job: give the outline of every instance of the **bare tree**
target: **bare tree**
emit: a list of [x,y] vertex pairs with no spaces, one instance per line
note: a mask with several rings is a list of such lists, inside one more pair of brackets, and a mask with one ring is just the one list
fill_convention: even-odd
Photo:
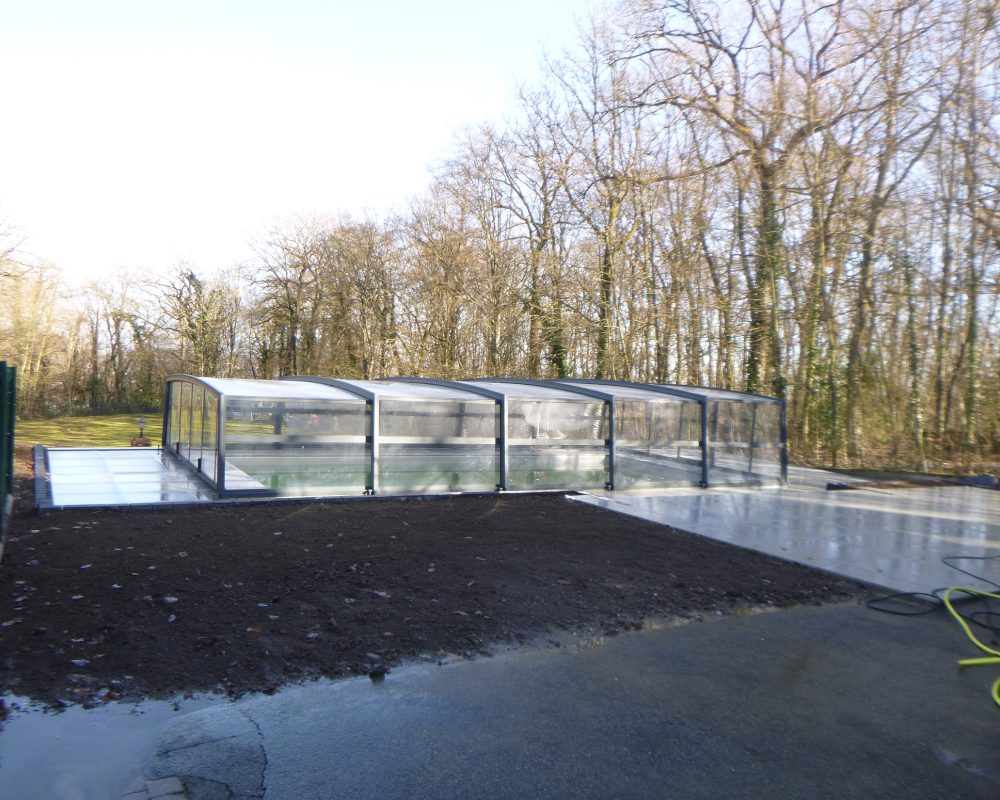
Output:
[[650,76],[635,101],[641,104],[668,105],[695,112],[731,143],[731,151],[746,158],[752,175],[756,214],[752,268],[748,275],[750,323],[746,367],[746,387],[752,392],[769,383],[775,395],[784,397],[786,378],[781,356],[778,295],[785,268],[784,213],[786,179],[790,161],[809,139],[857,112],[857,106],[848,102],[848,86],[864,95],[865,74],[854,68],[860,57],[845,38],[844,2],[819,5],[805,0],[795,4],[749,0],[743,7],[691,0],[671,0],[667,2],[636,2],[632,8],[634,48],[628,57],[642,61]]

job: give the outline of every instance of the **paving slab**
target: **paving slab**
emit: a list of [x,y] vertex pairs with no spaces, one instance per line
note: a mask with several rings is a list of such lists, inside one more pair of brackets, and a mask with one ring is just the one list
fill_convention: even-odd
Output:
[[528,649],[485,660],[398,668],[378,684],[362,679],[299,686],[230,707],[253,724],[254,731],[215,708],[172,719],[145,769],[148,779],[165,770],[181,777],[192,800],[216,800],[225,785],[234,797],[270,800],[319,800],[332,797],[373,798],[780,798],[839,799],[962,797],[971,800],[1000,797],[1000,713],[987,694],[995,669],[956,670],[956,659],[970,654],[970,644],[945,615],[916,618],[893,617],[852,604],[722,618],[544,649]]

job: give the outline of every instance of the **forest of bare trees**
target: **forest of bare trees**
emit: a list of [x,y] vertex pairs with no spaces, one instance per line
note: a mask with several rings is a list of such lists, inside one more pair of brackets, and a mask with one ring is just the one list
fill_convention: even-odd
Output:
[[295,373],[371,378],[401,374],[436,376],[586,376],[739,388],[787,398],[792,455],[813,463],[910,467],[997,462],[1000,435],[1000,0],[630,0],[582,25],[576,49],[546,61],[546,80],[520,89],[518,111],[507,124],[468,128],[434,169],[430,186],[405,212],[379,218],[299,217],[260,234],[252,262],[201,271],[187,264],[154,279],[121,272],[69,297],[54,267],[19,264],[15,248],[0,249],[6,311],[0,322],[0,355],[20,366],[21,416],[152,408],[158,404],[164,376],[173,372],[266,378]]

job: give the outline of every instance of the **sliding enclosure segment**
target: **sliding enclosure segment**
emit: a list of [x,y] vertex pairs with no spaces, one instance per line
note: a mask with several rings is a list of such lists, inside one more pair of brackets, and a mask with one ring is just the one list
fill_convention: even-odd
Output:
[[[303,496],[362,494],[371,480],[366,451],[368,416],[365,400],[340,390],[265,381],[177,377],[168,380],[168,425],[179,416],[182,432],[188,396],[196,398],[190,408],[196,409],[198,392],[214,396],[218,412],[202,431],[206,437],[210,432],[217,444],[213,482],[221,496],[256,495]],[[189,456],[183,440],[175,444],[167,438],[165,446],[193,466],[197,463]],[[207,463],[208,450],[202,449],[202,464]],[[179,397],[180,409],[172,400]]]
[[784,404],[776,400],[713,390],[701,390],[706,392],[709,483],[714,485],[759,482],[785,481],[787,474],[787,459],[784,426]]
[[471,393],[491,401],[495,404],[497,419],[494,444],[496,448],[497,462],[497,472],[495,488],[499,491],[506,491],[509,487],[508,477],[509,453],[506,434],[508,415],[507,399],[505,394],[467,381],[463,382],[443,379],[412,377],[395,377],[391,379],[383,379],[381,383],[390,380],[394,383],[418,384],[458,390],[464,393]]
[[200,381],[169,379],[167,385],[167,398],[163,432],[163,446],[187,463],[212,485],[218,489],[218,427],[220,394]]
[[612,463],[610,453],[610,411],[605,399],[572,390],[528,381],[481,379],[464,383],[504,395],[507,418],[505,433],[508,454],[507,487],[514,490],[590,488],[604,488],[611,483]]
[[380,405],[381,486],[383,491],[401,493],[416,493],[436,491],[493,491],[498,485],[499,455],[497,444],[499,434],[499,416],[495,402],[470,392],[445,387],[387,382],[379,382],[382,395]]
[[703,405],[705,469],[705,485],[747,484],[756,485],[787,481],[788,456],[785,402],[776,398],[737,391],[698,386],[684,386],[667,384],[662,387],[666,391],[677,390],[699,397]]
[[473,391],[444,383],[396,381],[339,380],[316,377],[307,380],[324,385],[335,385],[371,398],[375,425],[370,434],[370,445],[377,456],[373,460],[375,475],[369,491],[399,494],[440,492],[493,491],[497,488],[500,463],[500,414],[494,400]]
[[324,400],[267,400],[247,398],[227,398],[225,435],[226,457],[226,489],[229,493],[240,491],[263,491],[283,496],[362,494],[370,479],[370,469],[366,454],[367,409],[363,400],[328,401]]
[[560,380],[559,385],[600,389],[613,397],[616,468],[615,488],[664,487],[679,485],[696,485],[702,483],[702,431],[700,402],[694,398],[661,392],[645,387],[607,382]]
[[[698,386],[646,384],[594,379],[561,380],[556,383],[600,388],[615,395],[616,417],[618,427],[619,485],[669,485],[673,483],[697,482],[704,486],[724,484],[761,484],[787,481],[787,436],[784,401],[766,396]],[[647,406],[634,408],[630,415],[622,405],[628,403],[628,393],[671,398],[684,405],[677,410]],[[672,440],[663,435],[676,424],[677,436]],[[638,435],[621,434],[622,428]],[[693,481],[692,469],[701,477]],[[651,457],[661,462],[654,466]],[[644,413],[648,423],[641,422]]]

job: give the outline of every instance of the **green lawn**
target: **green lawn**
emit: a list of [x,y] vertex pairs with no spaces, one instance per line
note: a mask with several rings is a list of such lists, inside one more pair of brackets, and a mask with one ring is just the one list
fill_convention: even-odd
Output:
[[[138,436],[139,428],[138,422],[139,414],[118,414],[103,416],[70,416],[16,422],[15,441],[17,445],[41,444],[52,447],[129,447],[133,437]],[[160,444],[162,418],[159,413],[146,414],[145,435],[155,447]]]

